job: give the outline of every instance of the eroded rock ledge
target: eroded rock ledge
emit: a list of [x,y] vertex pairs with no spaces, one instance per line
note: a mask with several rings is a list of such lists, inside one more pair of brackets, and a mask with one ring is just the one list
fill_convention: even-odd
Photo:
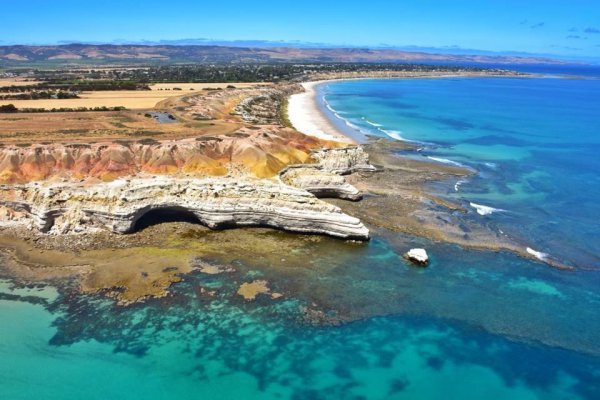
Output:
[[137,176],[108,182],[31,182],[23,184],[0,186],[0,225],[17,225],[53,234],[83,233],[104,230],[121,234],[135,231],[137,222],[149,212],[157,210],[167,213],[178,213],[193,218],[212,229],[246,226],[266,226],[294,232],[323,234],[341,238],[367,240],[370,233],[360,220],[343,213],[340,208],[320,200],[316,197],[336,197],[353,200],[359,199],[362,195],[339,174],[362,169],[373,169],[368,160],[368,155],[359,147],[320,151],[313,154],[320,164],[304,164],[283,170],[278,179],[258,179],[245,176],[210,177],[196,178],[184,176]]
[[364,171],[373,172],[378,171],[376,167],[370,164],[369,160],[369,156],[362,147],[358,146],[349,146],[351,147],[323,149],[312,152],[312,156],[323,169],[330,172],[342,175],[350,174],[355,172]]
[[358,219],[343,213],[339,208],[318,199],[306,191],[267,180],[249,180],[230,178],[216,178],[194,179],[162,177],[158,178],[140,178],[103,183],[87,186],[83,184],[31,184],[2,187],[0,203],[4,207],[5,223],[11,222],[54,234],[76,233],[104,229],[117,233],[127,233],[136,230],[136,222],[148,212],[154,210],[178,211],[193,214],[199,222],[213,229],[246,226],[265,226],[296,232],[322,234],[338,237],[365,240],[369,238],[369,231]]
[[373,172],[378,170],[369,163],[369,157],[362,147],[356,146],[343,148],[319,150],[312,152],[311,157],[318,162],[313,164],[289,165],[279,173],[280,180],[288,185],[306,190],[320,198],[337,198],[354,201],[362,200],[362,193],[352,185],[348,183],[343,175],[361,171]]

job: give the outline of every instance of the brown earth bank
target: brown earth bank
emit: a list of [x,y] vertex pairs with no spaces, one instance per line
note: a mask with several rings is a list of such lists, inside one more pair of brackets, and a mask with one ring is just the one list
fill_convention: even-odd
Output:
[[[338,143],[316,139],[283,126],[281,108],[288,95],[302,89],[297,85],[269,85],[220,88],[164,100],[154,109],[144,113],[131,111],[95,112],[18,113],[0,115],[0,183],[21,183],[38,180],[93,178],[107,180],[138,173],[161,174],[190,174],[196,176],[220,176],[230,174],[246,174],[257,177],[272,177],[286,165],[310,162],[310,151],[324,147],[338,147]],[[168,123],[161,123],[153,116],[161,111]]]
[[20,183],[43,180],[79,180],[91,178],[107,181],[140,173],[155,174],[184,174],[196,176],[248,175],[261,178],[274,176],[286,165],[311,162],[310,152],[321,147],[336,145],[298,133],[291,129],[274,126],[263,126],[256,128],[243,127],[229,134],[212,136],[206,135],[188,139],[157,141],[153,140],[106,142],[90,144],[81,143],[20,146],[5,146],[0,149],[0,183]]

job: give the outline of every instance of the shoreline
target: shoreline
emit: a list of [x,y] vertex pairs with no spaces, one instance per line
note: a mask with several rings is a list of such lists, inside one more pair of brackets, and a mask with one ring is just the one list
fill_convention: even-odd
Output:
[[[475,249],[494,251],[505,250],[518,255],[526,259],[543,263],[557,269],[570,270],[574,267],[561,262],[549,255],[532,250],[529,243],[521,238],[511,238],[507,241],[499,239],[481,227],[472,226],[471,229],[478,230],[482,237],[477,240],[462,240],[459,235],[465,232],[455,232],[432,222],[434,218],[430,219],[428,225],[427,233],[422,232],[416,236],[453,243]],[[314,126],[321,131],[328,129],[336,134],[326,134],[331,141],[340,136],[354,144],[370,147],[369,141],[359,143],[348,137],[329,120],[318,101],[315,87],[322,84],[338,81],[381,79],[407,79],[424,78],[435,79],[462,77],[471,78],[502,77],[514,77],[510,75],[490,75],[454,74],[452,75],[406,76],[402,77],[373,77],[335,78],[301,83],[306,91],[292,96],[304,95],[302,102],[307,103],[308,110],[292,115],[297,109],[289,108],[289,118],[296,130],[295,120],[300,122],[301,126]],[[465,212],[459,205],[446,201],[423,186],[429,179],[425,179],[402,189],[411,196],[420,197],[434,202],[441,202],[445,210],[453,210],[455,206]],[[329,199],[331,203],[336,204],[351,215],[358,216],[365,223],[392,230],[398,229],[379,218],[371,219],[363,212],[366,207],[354,207],[354,205]],[[451,170],[464,171],[456,174],[460,181],[462,173],[469,174],[470,168],[462,165],[454,165],[448,166],[436,159],[431,167],[416,159],[415,165],[422,173],[427,174],[430,170],[443,169],[447,166]],[[365,193],[371,192],[369,185],[364,178],[349,177],[348,181]],[[383,138],[390,141],[392,146],[399,146],[404,149],[413,147],[414,142],[404,139]],[[426,205],[413,208],[412,212],[427,213],[431,211]],[[414,227],[404,231],[412,235],[421,230]],[[371,189],[379,190],[376,183]],[[402,219],[402,224],[406,223],[406,219]],[[535,77],[535,74],[524,77]]]
[[320,81],[301,82],[304,92],[294,94],[289,97],[288,104],[288,117],[291,123],[296,130],[304,134],[322,139],[336,141],[351,144],[357,144],[353,139],[340,132],[327,117],[321,109],[317,101],[317,92],[316,87],[335,80],[320,80]]
[[[190,212],[195,218],[194,222],[221,228],[252,225],[284,228],[296,232],[330,234],[346,228],[340,224],[340,217],[357,224],[362,236],[372,227],[376,234],[391,238],[398,233],[435,242],[453,243],[473,249],[512,252],[529,259],[559,268],[570,268],[550,259],[540,259],[527,249],[530,244],[501,235],[475,220],[460,217],[469,213],[465,206],[439,197],[427,190],[426,183],[448,179],[463,179],[472,172],[462,167],[396,157],[395,151],[416,149],[416,145],[406,141],[370,138],[369,142],[355,151],[312,139],[317,145],[335,147],[311,153],[318,165],[299,165],[290,159],[283,163],[293,167],[275,177],[254,177],[238,191],[231,188],[244,175],[241,167],[232,169],[226,178],[206,178],[206,184],[194,194],[192,186],[181,173],[159,179],[154,186],[128,178],[106,183],[82,181],[78,190],[71,189],[71,196],[59,189],[73,181],[59,181],[62,175],[39,187],[37,182],[8,186],[6,206],[12,207],[19,198],[36,206],[31,210],[24,210],[23,201],[18,202],[16,210],[3,213],[8,225],[0,228],[0,247],[4,248],[16,238],[26,239],[6,273],[32,281],[74,274],[81,279],[81,290],[111,294],[124,304],[167,295],[171,284],[178,282],[193,266],[192,259],[208,255],[204,244],[205,234],[189,237],[187,231],[172,232],[172,224],[151,228],[135,229],[127,235],[114,234],[131,230],[148,208],[187,211],[174,223],[189,222]],[[320,116],[312,126],[325,121],[330,123],[320,126],[329,140],[337,140],[329,132],[340,133],[322,113],[316,100],[316,87],[327,80],[304,83],[305,91],[289,112],[304,121]],[[213,142],[223,147],[224,141],[258,137],[264,142],[289,143],[291,136],[265,136],[265,130],[247,128],[233,136],[188,140],[203,146]],[[206,231],[206,235],[220,238],[213,249],[220,252],[224,242],[231,243],[226,253],[237,256],[242,249],[234,238],[249,238],[258,228]],[[363,248],[353,240],[332,241],[325,237],[297,234],[288,236],[291,248],[297,244],[315,240],[328,243],[326,255],[343,245],[355,250]],[[317,232],[307,215],[298,212],[307,208],[327,216],[324,227]],[[247,205],[248,213],[232,213],[229,204],[241,202]],[[211,204],[213,212],[206,215],[200,204],[199,190],[206,195],[204,200]],[[190,238],[198,239],[194,252],[179,254],[179,246],[190,247]],[[150,248],[155,261],[149,268],[143,253]],[[117,268],[121,260],[136,266],[135,270]],[[283,185],[295,187],[293,196],[280,192]],[[89,250],[94,252],[74,261],[73,254]],[[171,223],[168,213],[162,215],[155,213],[154,218]],[[408,250],[406,243],[399,241],[398,255]],[[180,182],[179,188],[157,183],[161,181]],[[283,217],[294,217],[293,224],[280,224]],[[298,89],[295,85],[279,92],[289,94]],[[267,179],[250,192],[246,186],[255,186],[259,179]],[[309,139],[291,129],[282,130],[303,137],[300,141]],[[162,146],[154,143],[156,154],[162,154]],[[265,230],[267,237],[279,236],[272,230]],[[140,248],[140,252],[127,253],[132,246]],[[276,256],[277,263],[292,256]],[[210,116],[211,107],[199,108]],[[29,228],[39,222],[40,232]],[[191,154],[203,153],[194,145]],[[170,240],[164,241],[165,232],[172,233]],[[29,252],[40,253],[33,261]],[[50,269],[46,262],[53,260],[54,264]],[[369,159],[378,167],[369,167]],[[63,251],[69,252],[66,258],[60,255]],[[173,264],[177,269],[163,267]],[[266,185],[274,190],[265,192]]]
[[[340,75],[326,76],[318,76],[313,79],[299,83],[305,91],[288,96],[288,118],[294,129],[306,135],[325,140],[330,140],[350,144],[360,144],[357,140],[349,136],[332,122],[320,105],[317,96],[317,86],[333,82],[338,82],[360,80],[390,80],[413,79],[437,79],[460,78],[537,78],[538,74],[525,74],[471,73],[439,74],[432,73],[420,74],[387,75],[349,76]],[[405,139],[395,139],[402,142],[412,142]]]

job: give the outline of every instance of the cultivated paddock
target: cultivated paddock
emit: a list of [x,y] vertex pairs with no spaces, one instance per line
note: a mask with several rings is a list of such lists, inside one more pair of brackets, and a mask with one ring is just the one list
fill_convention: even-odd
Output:
[[[160,102],[174,97],[178,97],[196,93],[205,89],[225,88],[230,83],[169,83],[152,85],[151,90],[131,91],[106,91],[84,92],[80,94],[78,99],[51,99],[29,100],[0,100],[0,105],[13,104],[19,109],[26,108],[42,108],[46,109],[61,108],[74,108],[85,107],[89,108],[98,107],[115,107],[122,106],[132,110],[149,109],[154,107]],[[241,88],[256,86],[258,84],[252,83],[235,83],[234,86]],[[179,88],[183,90],[173,90],[173,88]]]

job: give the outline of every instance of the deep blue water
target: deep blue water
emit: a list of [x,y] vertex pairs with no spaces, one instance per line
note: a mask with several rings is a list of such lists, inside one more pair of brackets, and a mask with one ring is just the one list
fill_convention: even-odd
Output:
[[[472,202],[506,210],[475,217],[523,237],[531,246],[582,268],[565,272],[503,252],[472,251],[451,245],[376,230],[372,241],[364,245],[276,233],[264,237],[282,242],[281,253],[252,259],[240,252],[235,273],[219,275],[192,274],[175,286],[171,297],[122,308],[102,296],[82,296],[66,288],[16,286],[9,280],[0,280],[0,387],[3,399],[188,399],[193,398],[256,399],[600,399],[600,274],[592,269],[598,267],[598,146],[599,82],[551,79],[438,79],[340,82],[321,88],[331,107],[356,128],[345,128],[358,138],[366,134],[399,136],[424,143],[419,159],[431,156],[465,164],[478,172],[455,191],[453,181],[431,188],[466,204]],[[264,297],[247,303],[235,294],[239,283],[261,277],[286,296],[277,301]],[[427,246],[432,260],[428,269],[413,268],[400,255],[412,246]],[[322,310],[322,316],[346,316],[339,325],[308,324],[303,317],[307,306]],[[218,291],[214,298],[200,295],[199,287]],[[252,234],[260,242],[264,230]]]

